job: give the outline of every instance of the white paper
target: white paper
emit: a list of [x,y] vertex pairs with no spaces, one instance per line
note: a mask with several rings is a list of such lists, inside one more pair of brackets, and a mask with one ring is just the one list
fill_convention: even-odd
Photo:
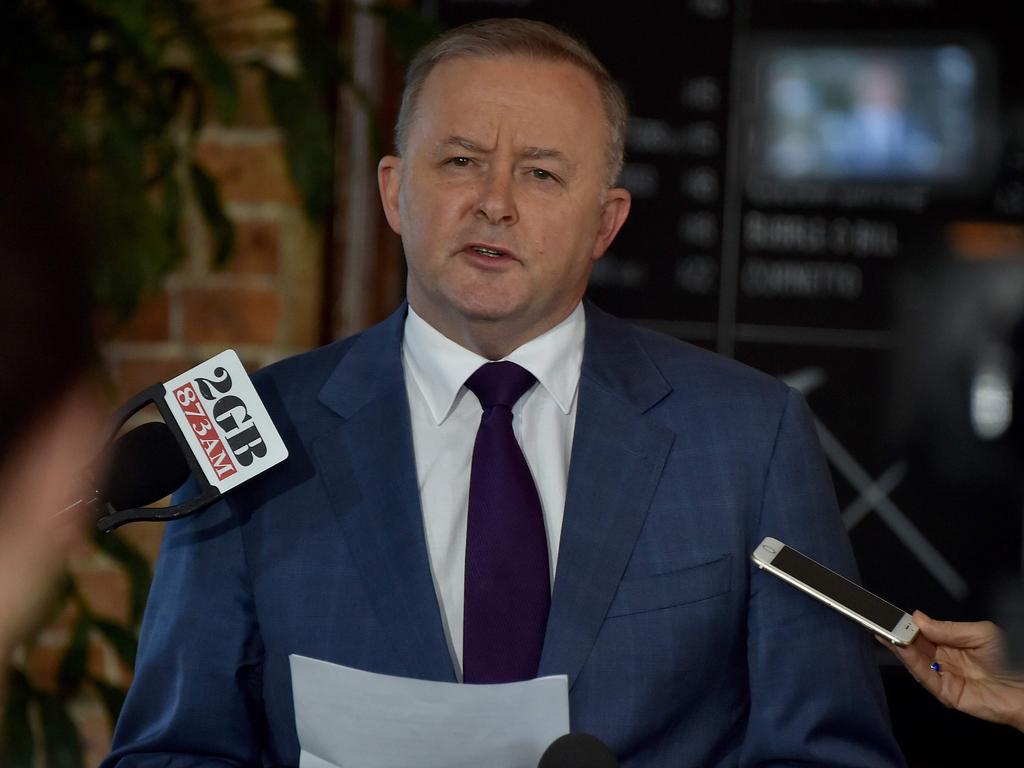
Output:
[[535,768],[543,752],[556,738],[569,732],[568,686],[565,674],[500,685],[470,685],[425,681],[372,673],[293,654],[290,658],[297,730],[301,749],[299,768],[518,768]]

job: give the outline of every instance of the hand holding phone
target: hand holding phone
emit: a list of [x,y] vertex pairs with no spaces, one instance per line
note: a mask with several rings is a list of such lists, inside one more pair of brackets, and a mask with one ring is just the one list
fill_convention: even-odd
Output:
[[920,631],[909,614],[778,540],[767,536],[750,556],[756,565],[835,609],[875,633],[898,645],[908,646]]

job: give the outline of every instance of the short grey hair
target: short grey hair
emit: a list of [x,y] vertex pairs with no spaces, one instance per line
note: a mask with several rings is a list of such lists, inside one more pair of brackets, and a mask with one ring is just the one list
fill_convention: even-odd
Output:
[[613,186],[622,168],[628,111],[626,101],[621,89],[586,44],[574,37],[548,24],[532,20],[499,18],[469,23],[447,31],[420,50],[408,67],[395,129],[395,147],[399,156],[404,153],[420,93],[428,76],[435,66],[446,59],[479,57],[492,58],[508,55],[521,55],[554,62],[565,62],[575,65],[590,75],[597,86],[609,126],[608,167],[608,185]]

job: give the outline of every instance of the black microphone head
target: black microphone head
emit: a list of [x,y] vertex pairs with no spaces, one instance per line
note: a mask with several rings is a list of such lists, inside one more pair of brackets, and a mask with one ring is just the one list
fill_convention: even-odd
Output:
[[619,763],[609,747],[597,738],[586,733],[571,733],[559,737],[546,749],[539,762],[538,768],[619,768]]
[[156,421],[145,423],[123,434],[109,447],[104,456],[106,481],[101,489],[101,498],[118,510],[137,508],[152,504],[169,495],[182,486],[190,476],[190,468],[170,428],[163,422]]

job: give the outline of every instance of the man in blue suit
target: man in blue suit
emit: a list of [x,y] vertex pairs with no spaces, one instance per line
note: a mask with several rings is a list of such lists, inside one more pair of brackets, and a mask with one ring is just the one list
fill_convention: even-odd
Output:
[[[572,728],[601,737],[627,768],[756,765],[895,766],[903,762],[891,735],[870,637],[852,623],[750,566],[749,554],[765,535],[775,536],[849,576],[856,570],[805,404],[797,394],[772,378],[667,337],[626,325],[581,300],[591,269],[626,220],[630,195],[612,185],[621,165],[626,108],[616,85],[586,47],[541,23],[503,20],[454,29],[423,51],[410,68],[397,130],[398,154],[379,163],[381,197],[390,225],[401,235],[408,263],[407,303],[383,323],[357,336],[269,367],[256,382],[290,449],[288,461],[237,490],[202,515],[168,525],[144,623],[135,679],[117,728],[109,766],[294,765],[299,761],[287,655],[294,653],[388,674],[450,682],[522,677],[481,667],[481,658],[541,675],[568,674]],[[526,391],[502,404],[529,470],[532,535],[540,531],[541,557],[506,528],[480,559],[481,507],[500,507],[503,491],[487,496],[502,469],[478,450],[485,427],[477,372],[492,361],[527,375]],[[502,629],[519,639],[505,646],[479,616],[512,605]],[[541,571],[542,594],[522,595]],[[505,561],[530,563],[494,576]]]

